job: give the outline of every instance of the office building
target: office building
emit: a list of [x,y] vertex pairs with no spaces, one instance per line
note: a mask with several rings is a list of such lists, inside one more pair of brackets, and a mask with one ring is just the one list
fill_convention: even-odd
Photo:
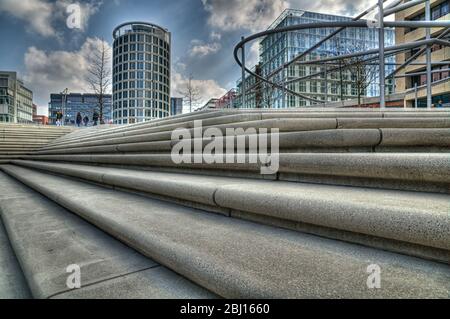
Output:
[[171,36],[168,30],[154,24],[143,22],[130,22],[119,25],[113,32],[113,119],[115,124],[124,124],[148,121],[153,119],[166,117],[170,115],[170,60]]
[[0,122],[21,123],[32,123],[33,119],[33,92],[25,86],[23,82],[19,80],[16,72],[0,71]]
[[[100,114],[99,105],[99,100],[98,95],[94,94],[71,93],[66,95],[60,93],[58,94],[50,94],[49,111],[49,124],[56,124],[56,115],[58,111],[62,112],[64,116],[64,125],[76,125],[76,118],[78,111],[83,117],[88,116],[90,122],[92,120],[94,111]],[[112,119],[111,104],[111,95],[108,94],[103,96],[103,119],[105,123],[109,123]]]
[[[289,83],[286,87],[291,90],[319,101],[335,101],[351,99],[367,96],[379,96],[378,62],[376,61],[364,69],[365,84],[356,85],[361,80],[356,81],[357,74],[352,66],[341,71],[328,71],[328,68],[338,67],[338,62],[333,66],[324,66],[313,62],[309,64],[294,63],[283,70],[282,66],[317,43],[335,30],[335,28],[317,28],[292,31],[270,35],[261,39],[259,62],[253,69],[255,73],[271,79],[271,81],[280,84],[304,76],[324,71],[325,73],[310,79]],[[309,61],[378,48],[378,30],[373,28],[347,28],[320,46],[299,62]],[[246,96],[245,107],[261,107],[272,108],[295,107],[318,105],[309,100],[286,92],[256,80],[251,76],[246,77]],[[320,22],[351,21],[350,17],[339,16],[292,9],[287,9],[274,21],[268,30],[300,24]],[[385,46],[394,46],[394,29],[385,29]],[[394,70],[395,57],[386,57],[386,75]],[[386,82],[386,95],[394,92],[393,80]],[[354,65],[355,60],[347,60],[341,64]],[[241,79],[237,85],[240,93],[241,89]],[[241,100],[238,106],[242,107]]]
[[[396,81],[397,92],[406,91],[405,102],[405,107],[415,107],[417,98],[417,107],[427,107],[427,92],[426,87],[427,81],[425,61],[426,63],[426,55],[424,54],[417,58],[414,62],[423,64],[409,65],[399,73],[410,74],[412,76],[397,78]],[[431,61],[441,63],[432,66],[432,103],[436,105],[440,102],[444,106],[450,106],[450,80],[448,71],[450,64],[450,47],[436,44],[431,47]],[[396,28],[396,43],[400,44],[420,40],[424,40],[426,36],[426,28]],[[431,0],[431,20],[450,20],[450,0]],[[397,21],[411,20],[420,21],[425,19],[425,2],[397,13],[395,17]],[[416,48],[397,55],[397,63],[402,63],[416,53],[420,48]],[[431,28],[431,37],[436,37],[444,31],[444,28]],[[448,35],[442,39],[450,41],[450,35]],[[439,72],[440,69],[447,71]]]
[[221,97],[218,99],[215,105],[215,108],[221,109],[224,108],[234,108],[236,107],[237,97],[237,93],[235,89],[231,89]]
[[181,98],[171,97],[170,102],[171,100],[171,111],[170,115],[175,115],[182,114],[183,112],[183,98]]

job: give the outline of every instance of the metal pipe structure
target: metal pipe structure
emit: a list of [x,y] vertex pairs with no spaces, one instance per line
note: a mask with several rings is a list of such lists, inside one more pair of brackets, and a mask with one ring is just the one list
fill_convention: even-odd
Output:
[[[418,46],[425,45],[441,44],[446,45],[450,45],[447,41],[436,39],[431,39],[427,40],[421,40],[413,43],[409,43],[392,46],[384,48],[383,52],[397,51],[401,51],[406,49],[410,49]],[[353,53],[326,58],[315,60],[315,62],[320,63],[338,60],[342,60],[367,55],[375,54],[379,53],[379,49],[372,49],[361,52]],[[301,61],[296,63],[300,65],[307,64],[311,61]]]
[[[424,53],[426,52],[426,47],[424,47],[414,54],[393,71],[393,72],[386,77],[387,78],[394,76],[396,74],[408,65],[419,65],[418,63],[411,62],[415,60]],[[436,39],[441,39],[445,37],[446,35],[450,33],[450,29],[447,29],[439,35]],[[430,64],[437,64],[441,63],[443,64],[447,64],[449,63],[441,62],[433,62]],[[427,63],[422,63],[421,65],[427,65]]]
[[[386,7],[386,12],[383,12],[383,3],[387,0],[378,0],[378,4],[374,5],[370,8],[350,21],[321,22],[298,24],[259,32],[242,39],[235,47],[233,52],[234,58],[237,63],[243,70],[243,86],[245,79],[245,72],[259,80],[285,92],[311,101],[315,103],[323,103],[323,100],[317,100],[306,95],[288,89],[284,85],[295,82],[297,79],[287,81],[282,85],[273,82],[269,79],[276,73],[293,63],[302,64],[312,64],[311,61],[297,61],[346,28],[374,27],[374,22],[370,21],[358,20],[378,6],[379,12],[379,16],[383,17],[390,14],[403,10],[415,3],[414,5],[430,0],[413,0],[408,2],[408,6],[404,6],[397,1]],[[238,51],[244,47],[247,43],[259,38],[279,33],[309,29],[316,29],[319,28],[339,28],[310,48],[300,54],[274,71],[266,78],[252,71],[245,66],[245,57],[240,60],[238,56]],[[431,47],[431,45],[437,43],[445,46],[449,46],[450,42],[442,40],[442,34],[437,38],[433,38],[429,37],[425,40],[417,41],[384,48],[384,28],[426,28],[428,31],[431,28],[450,28],[450,21],[446,20],[431,21],[429,17],[426,21],[386,21],[379,19],[380,36],[379,34],[380,45],[379,49],[371,50],[313,61],[316,63],[323,64],[327,62],[334,61],[356,56],[375,55],[368,60],[377,59],[380,61],[380,104],[383,108],[384,94],[384,83],[381,79],[386,79],[396,74],[392,73],[386,77],[384,73],[384,56],[391,53],[395,54],[405,49],[413,48],[423,46]],[[412,63],[413,59],[409,59],[406,62],[400,65],[400,69]],[[431,68],[432,62],[427,60],[427,68]],[[431,92],[431,71],[429,74],[430,90]],[[427,97],[431,100],[431,93],[430,91]],[[320,72],[313,75],[321,74],[324,72]],[[328,69],[327,72],[333,71]]]
[[[242,76],[241,89],[241,93],[242,107],[245,108],[245,100],[246,96],[245,83],[245,45],[243,45],[241,49],[242,65],[242,71],[241,69]],[[241,37],[241,40],[244,40],[244,37]]]
[[380,102],[380,108],[383,109],[385,108],[385,52],[384,25],[383,20],[384,16],[383,5],[383,0],[378,0],[379,18],[378,24],[379,34],[379,60],[380,64],[379,69],[379,80]]
[[415,95],[415,108],[419,107],[418,106],[418,95],[417,84],[416,82],[414,87]]
[[[432,104],[432,91],[431,84],[432,80],[431,69],[431,45],[428,44],[426,47],[426,59],[427,67],[426,65],[427,79],[427,90],[426,88],[427,96],[427,108],[431,110]],[[426,0],[425,5],[425,18],[428,22],[431,18],[431,9],[430,0]],[[429,40],[431,37],[431,31],[429,27],[427,27],[426,30],[426,40]]]
[[[286,82],[287,84],[294,83],[298,81],[306,80],[320,75],[324,73],[323,71],[307,75],[287,81]],[[327,71],[332,72],[333,72],[337,71],[351,67],[351,65],[339,65]],[[374,61],[375,60],[379,60],[378,55],[376,55],[372,57],[362,61],[365,65],[379,65],[379,63],[373,64],[367,64],[366,62]],[[390,55],[398,53],[399,51],[403,51],[404,49],[402,50],[395,50],[392,52],[388,52],[387,55]],[[325,63],[325,65],[329,65],[327,64]],[[317,63],[312,63],[314,64],[316,64]],[[310,64],[312,64],[311,63],[307,63]],[[343,59],[338,59],[341,60]],[[316,62],[318,61],[313,61]],[[338,65],[340,64],[335,64]]]
[[417,5],[422,3],[426,1],[427,0],[411,0],[413,1],[409,1],[403,4],[399,4],[395,6],[387,8],[386,9],[384,12],[384,17],[388,16],[390,15],[401,11]]

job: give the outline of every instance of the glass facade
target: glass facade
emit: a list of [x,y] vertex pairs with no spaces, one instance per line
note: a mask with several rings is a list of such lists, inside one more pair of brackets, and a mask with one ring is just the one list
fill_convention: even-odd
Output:
[[177,98],[171,97],[170,102],[171,100],[171,116],[181,114],[183,113],[183,98]]
[[[260,43],[260,62],[255,68],[260,74],[276,83],[281,83],[304,76],[325,71],[325,66],[317,64],[304,64],[294,63],[278,72],[273,72],[278,69],[298,55],[317,43],[335,30],[335,28],[317,28],[292,31],[270,35],[263,38]],[[315,99],[325,101],[338,101],[342,99],[354,99],[358,94],[358,90],[355,86],[355,72],[350,68],[343,71],[330,71],[338,66],[337,63],[327,65],[327,75],[322,74],[311,79],[293,82],[287,86],[291,90]],[[301,62],[314,60],[378,48],[378,29],[369,28],[346,28],[302,59]],[[315,103],[306,99],[272,88],[267,89],[266,84],[257,84],[264,87],[262,92],[249,90],[246,102],[246,107],[254,107],[259,104],[263,107],[271,107],[275,108],[308,106]],[[318,22],[351,21],[352,18],[291,9],[287,9],[272,25],[269,29],[301,24]],[[364,71],[367,81],[361,96],[379,96],[379,85],[377,61],[376,61]],[[385,34],[385,46],[392,46],[395,42],[394,30],[386,29]],[[395,56],[386,56],[386,75],[395,69]],[[386,84],[386,94],[393,93],[394,89],[393,81],[389,80]],[[246,87],[253,88],[256,80],[249,76],[246,80]],[[239,80],[238,85],[239,91],[241,84]]]
[[171,112],[170,105],[170,54],[171,36],[167,30],[153,24],[137,22],[131,22],[118,26],[113,33],[113,123],[118,124],[126,124],[147,121],[157,118],[161,118],[169,116]]
[[[65,125],[76,125],[76,117],[79,111],[83,118],[87,115],[92,124],[94,110],[95,111],[100,112],[98,104],[98,95],[92,94],[70,93],[65,96],[62,94],[50,94],[49,113],[49,124],[56,124],[56,113],[59,111],[65,114]],[[103,119],[105,123],[109,123],[112,119],[111,102],[112,98],[110,94],[103,97],[104,104],[103,107]]]
[[31,123],[33,120],[32,116],[33,112],[33,95],[32,91],[25,87],[22,81],[18,80],[16,72],[0,72],[0,122],[23,123]]

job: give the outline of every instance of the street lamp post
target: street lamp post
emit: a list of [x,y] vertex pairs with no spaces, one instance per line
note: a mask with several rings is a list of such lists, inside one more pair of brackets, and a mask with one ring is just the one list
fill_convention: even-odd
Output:
[[68,90],[68,88],[66,88],[60,93],[63,95],[62,104],[62,122],[63,127],[65,125],[66,113],[66,105]]

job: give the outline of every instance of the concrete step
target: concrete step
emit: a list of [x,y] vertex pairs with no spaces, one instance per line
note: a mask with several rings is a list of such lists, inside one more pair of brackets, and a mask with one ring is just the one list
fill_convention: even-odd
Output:
[[0,132],[0,138],[9,138],[7,137],[21,138],[28,137],[26,138],[41,137],[51,139],[58,138],[66,134],[66,132],[62,132],[50,133],[39,131],[33,131],[17,132],[14,131],[10,132]]
[[[358,111],[342,113],[342,111],[328,112],[316,111],[318,112],[289,112],[283,113],[283,118],[323,118],[328,117],[355,118],[391,118],[401,118],[406,116],[412,118],[434,118],[436,117],[449,118],[450,112],[401,112],[383,112],[379,111],[365,112],[356,112]],[[274,112],[270,112],[262,113],[262,119],[276,118],[280,116],[280,112]]]
[[[272,120],[258,121],[253,121],[235,122],[227,124],[204,126],[202,131],[212,127],[220,129],[225,134],[227,128],[232,128],[237,127],[246,129],[249,128],[277,128],[281,131],[303,131],[325,129],[335,129],[337,124],[335,119],[289,119],[285,120],[277,119],[270,119]],[[127,143],[141,142],[158,141],[171,140],[172,130],[162,130],[157,132],[142,134],[138,134],[122,137],[109,137],[103,138],[100,136],[92,138],[89,140],[82,140],[78,139],[73,143],[57,144],[53,143],[42,150],[58,149],[70,147],[83,147],[101,145],[107,145]],[[194,136],[194,129],[189,129],[190,134]]]
[[15,151],[1,151],[0,149],[0,155],[3,159],[3,156],[18,156],[30,154],[32,153],[31,149],[30,151],[25,150]]
[[19,264],[10,243],[2,221],[0,219],[0,292],[0,299],[27,299],[31,297],[31,294]]
[[[15,166],[7,165],[1,168],[10,175],[75,213],[149,257],[211,291],[223,297],[236,298],[265,298],[281,297],[300,298],[304,297],[327,298],[395,298],[448,297],[449,290],[450,270],[448,265],[419,259],[375,249],[263,225],[218,215],[205,213],[198,210],[122,192],[46,174]],[[382,289],[367,289],[367,266],[377,264],[382,270]]]
[[[374,129],[381,128],[377,134],[400,132],[404,135],[403,139],[410,135],[411,144],[405,144],[410,147],[413,146],[448,147],[449,132],[450,120],[436,118],[415,120],[410,118],[388,119],[381,118],[377,119],[369,119],[365,128],[365,122],[362,118],[350,119],[330,118],[313,119],[297,119],[274,119],[250,121],[240,121],[226,124],[210,125],[203,123],[202,132],[210,128],[220,129],[225,136],[227,128],[258,129],[265,128],[267,129],[278,128],[280,132],[284,132],[301,133],[298,131],[309,131],[324,130],[332,133],[333,129],[340,128],[341,130],[336,130],[336,134],[344,129],[349,129],[350,132],[355,129]],[[109,145],[144,142],[162,141],[171,139],[172,132],[175,127],[174,125],[151,128],[151,132],[145,133],[141,130],[125,131],[122,134],[117,132],[110,134],[98,136],[94,135],[87,138],[81,137],[67,141],[56,141],[41,150],[51,150],[81,147],[88,147],[102,145]],[[178,126],[183,127],[189,130],[190,135],[194,137],[194,131],[191,127],[193,123],[185,124]],[[302,132],[305,136],[309,133],[313,134],[318,132]],[[408,130],[408,128],[415,128],[416,130]],[[332,139],[328,138],[331,144]],[[391,146],[388,144],[382,147]],[[339,139],[338,136],[333,139]],[[423,135],[423,139],[419,138]],[[343,122],[339,124],[342,119]]]
[[196,112],[192,114],[183,114],[167,118],[153,120],[148,122],[144,122],[124,125],[121,125],[117,127],[109,128],[103,128],[103,126],[90,127],[90,128],[82,130],[77,130],[60,138],[59,142],[60,141],[69,140],[75,140],[82,137],[95,136],[99,136],[113,132],[118,132],[134,130],[140,129],[144,127],[153,127],[161,125],[172,124],[182,122],[191,119],[200,119],[224,116],[228,115],[232,115],[234,113],[224,113],[220,111],[204,111],[200,112]]
[[221,176],[245,176],[255,178],[268,178],[292,181],[354,186],[450,193],[450,162],[447,154],[439,153],[337,153],[281,153],[272,156],[278,156],[278,170],[276,175],[261,175],[261,167],[267,166],[259,161],[253,164],[249,158],[252,154],[242,154],[244,159],[243,163],[239,163],[236,156],[232,161],[227,163],[225,156],[217,154],[218,161],[214,163],[195,163],[192,156],[190,162],[175,163],[170,154],[85,154],[51,155],[35,155],[21,156],[25,160],[57,161],[103,165],[123,166],[133,168],[159,170]]
[[[280,149],[300,149],[317,148],[321,149],[332,148],[340,148],[365,147],[369,149],[379,144],[381,137],[380,131],[375,129],[365,130],[351,129],[353,130],[327,130],[300,132],[279,133],[279,145]],[[36,154],[65,154],[88,153],[105,153],[128,152],[162,152],[160,151],[170,152],[172,147],[179,142],[169,140],[132,143],[103,145],[98,140],[97,144],[102,146],[82,146],[75,148],[63,148],[47,150],[41,150]],[[226,146],[226,137],[220,138],[191,139],[190,141],[192,146],[199,141],[205,146],[214,140]],[[253,134],[240,137],[245,141],[247,150],[250,144],[248,140],[258,140],[258,135]],[[235,137],[233,142],[236,146],[239,138]],[[271,136],[268,136],[270,144]]]
[[[224,110],[215,112],[187,114],[180,117],[173,117],[150,122],[140,123],[103,130],[99,132],[92,132],[84,133],[80,130],[58,140],[55,144],[73,141],[82,138],[87,141],[91,138],[101,138],[110,135],[109,138],[125,136],[118,133],[125,133],[132,135],[148,133],[158,131],[162,131],[164,128],[170,130],[181,127],[192,127],[193,120],[203,119],[203,126],[218,125],[223,121],[231,123],[234,118],[238,122],[243,122],[247,119],[262,120],[281,119],[285,120],[306,119],[335,119],[339,118],[344,119],[353,118],[361,120],[363,118],[375,120],[381,120],[390,114],[394,114],[396,118],[408,117],[410,123],[408,127],[412,126],[412,119],[415,118],[420,121],[424,118],[430,118],[430,120],[438,120],[439,118],[448,119],[450,112],[438,112],[434,111],[424,112],[407,112],[391,111],[381,112],[377,110],[371,111],[367,111],[355,110],[351,112],[341,109],[324,111],[317,109],[314,111],[296,109],[291,111],[275,110],[265,110],[271,112],[264,112],[264,110],[246,110],[236,111]],[[447,127],[445,121],[431,127]],[[397,121],[390,121],[391,125]]]
[[[98,139],[120,137],[139,134],[144,134],[162,131],[170,131],[179,128],[190,128],[194,127],[194,120],[189,118],[181,121],[174,121],[169,119],[155,123],[153,122],[139,123],[143,125],[133,125],[117,127],[112,129],[98,132],[91,135],[82,137],[85,142],[93,139]],[[249,114],[227,115],[229,114],[222,116],[217,116],[209,118],[210,114],[207,118],[201,117],[203,123],[205,126],[229,123],[234,123],[240,121],[245,121],[260,120],[262,115],[256,114]],[[80,136],[74,134],[68,137],[57,140],[54,144],[62,143],[80,139]],[[193,118],[198,120],[198,117]]]
[[48,144],[49,140],[43,139],[28,139],[24,140],[24,139],[17,140],[17,139],[6,138],[1,140],[0,139],[0,144],[1,146],[18,145],[35,146],[37,145],[41,147],[42,146],[46,146],[44,145]]
[[[8,230],[8,234],[33,294],[34,298],[210,298],[215,296],[116,240],[63,208],[1,173],[0,180],[2,187],[21,189],[14,197],[0,199],[1,216]],[[74,289],[67,286],[68,275],[74,273],[66,270],[71,265],[78,265],[80,269],[81,289]],[[12,277],[14,285],[21,282]]]
[[14,151],[27,150],[35,150],[39,148],[39,146],[25,145],[21,144],[9,145],[5,145],[0,143],[0,150],[2,151],[6,151],[10,150]]
[[205,210],[255,220],[262,223],[273,225],[276,220],[280,226],[298,229],[305,229],[307,224],[311,233],[421,257],[450,263],[450,225],[448,218],[450,196],[437,194],[322,185],[276,181],[250,180],[239,178],[230,178],[155,172],[146,172],[124,169],[29,161],[13,161],[13,164],[81,179],[115,188],[131,190],[154,195],[164,199],[174,199],[176,203],[194,207],[200,207]]
[[[388,152],[393,149],[396,153],[401,151],[428,152],[450,152],[450,129],[336,129],[332,130],[325,130],[279,133],[278,138],[280,151],[285,152],[330,152],[366,152],[377,151]],[[168,134],[159,134],[154,138],[166,137],[166,140],[152,141],[152,137],[146,136],[134,137],[134,140],[141,140],[146,142],[116,143],[118,139],[106,141],[102,140],[76,144],[77,148],[70,145],[62,147],[44,147],[35,154],[70,154],[99,153],[162,152],[170,152],[178,142],[177,140],[172,141]],[[204,147],[214,141],[225,147],[229,138],[225,137],[202,138],[190,139],[191,149],[199,141]],[[261,136],[257,134],[235,136],[231,141],[236,148],[239,140],[244,141],[246,149]],[[274,137],[270,134],[266,136],[269,148]]]
[[337,128],[406,128],[450,128],[450,118],[440,117],[420,118],[408,117],[404,117],[400,118],[394,117],[396,118],[337,118]]

